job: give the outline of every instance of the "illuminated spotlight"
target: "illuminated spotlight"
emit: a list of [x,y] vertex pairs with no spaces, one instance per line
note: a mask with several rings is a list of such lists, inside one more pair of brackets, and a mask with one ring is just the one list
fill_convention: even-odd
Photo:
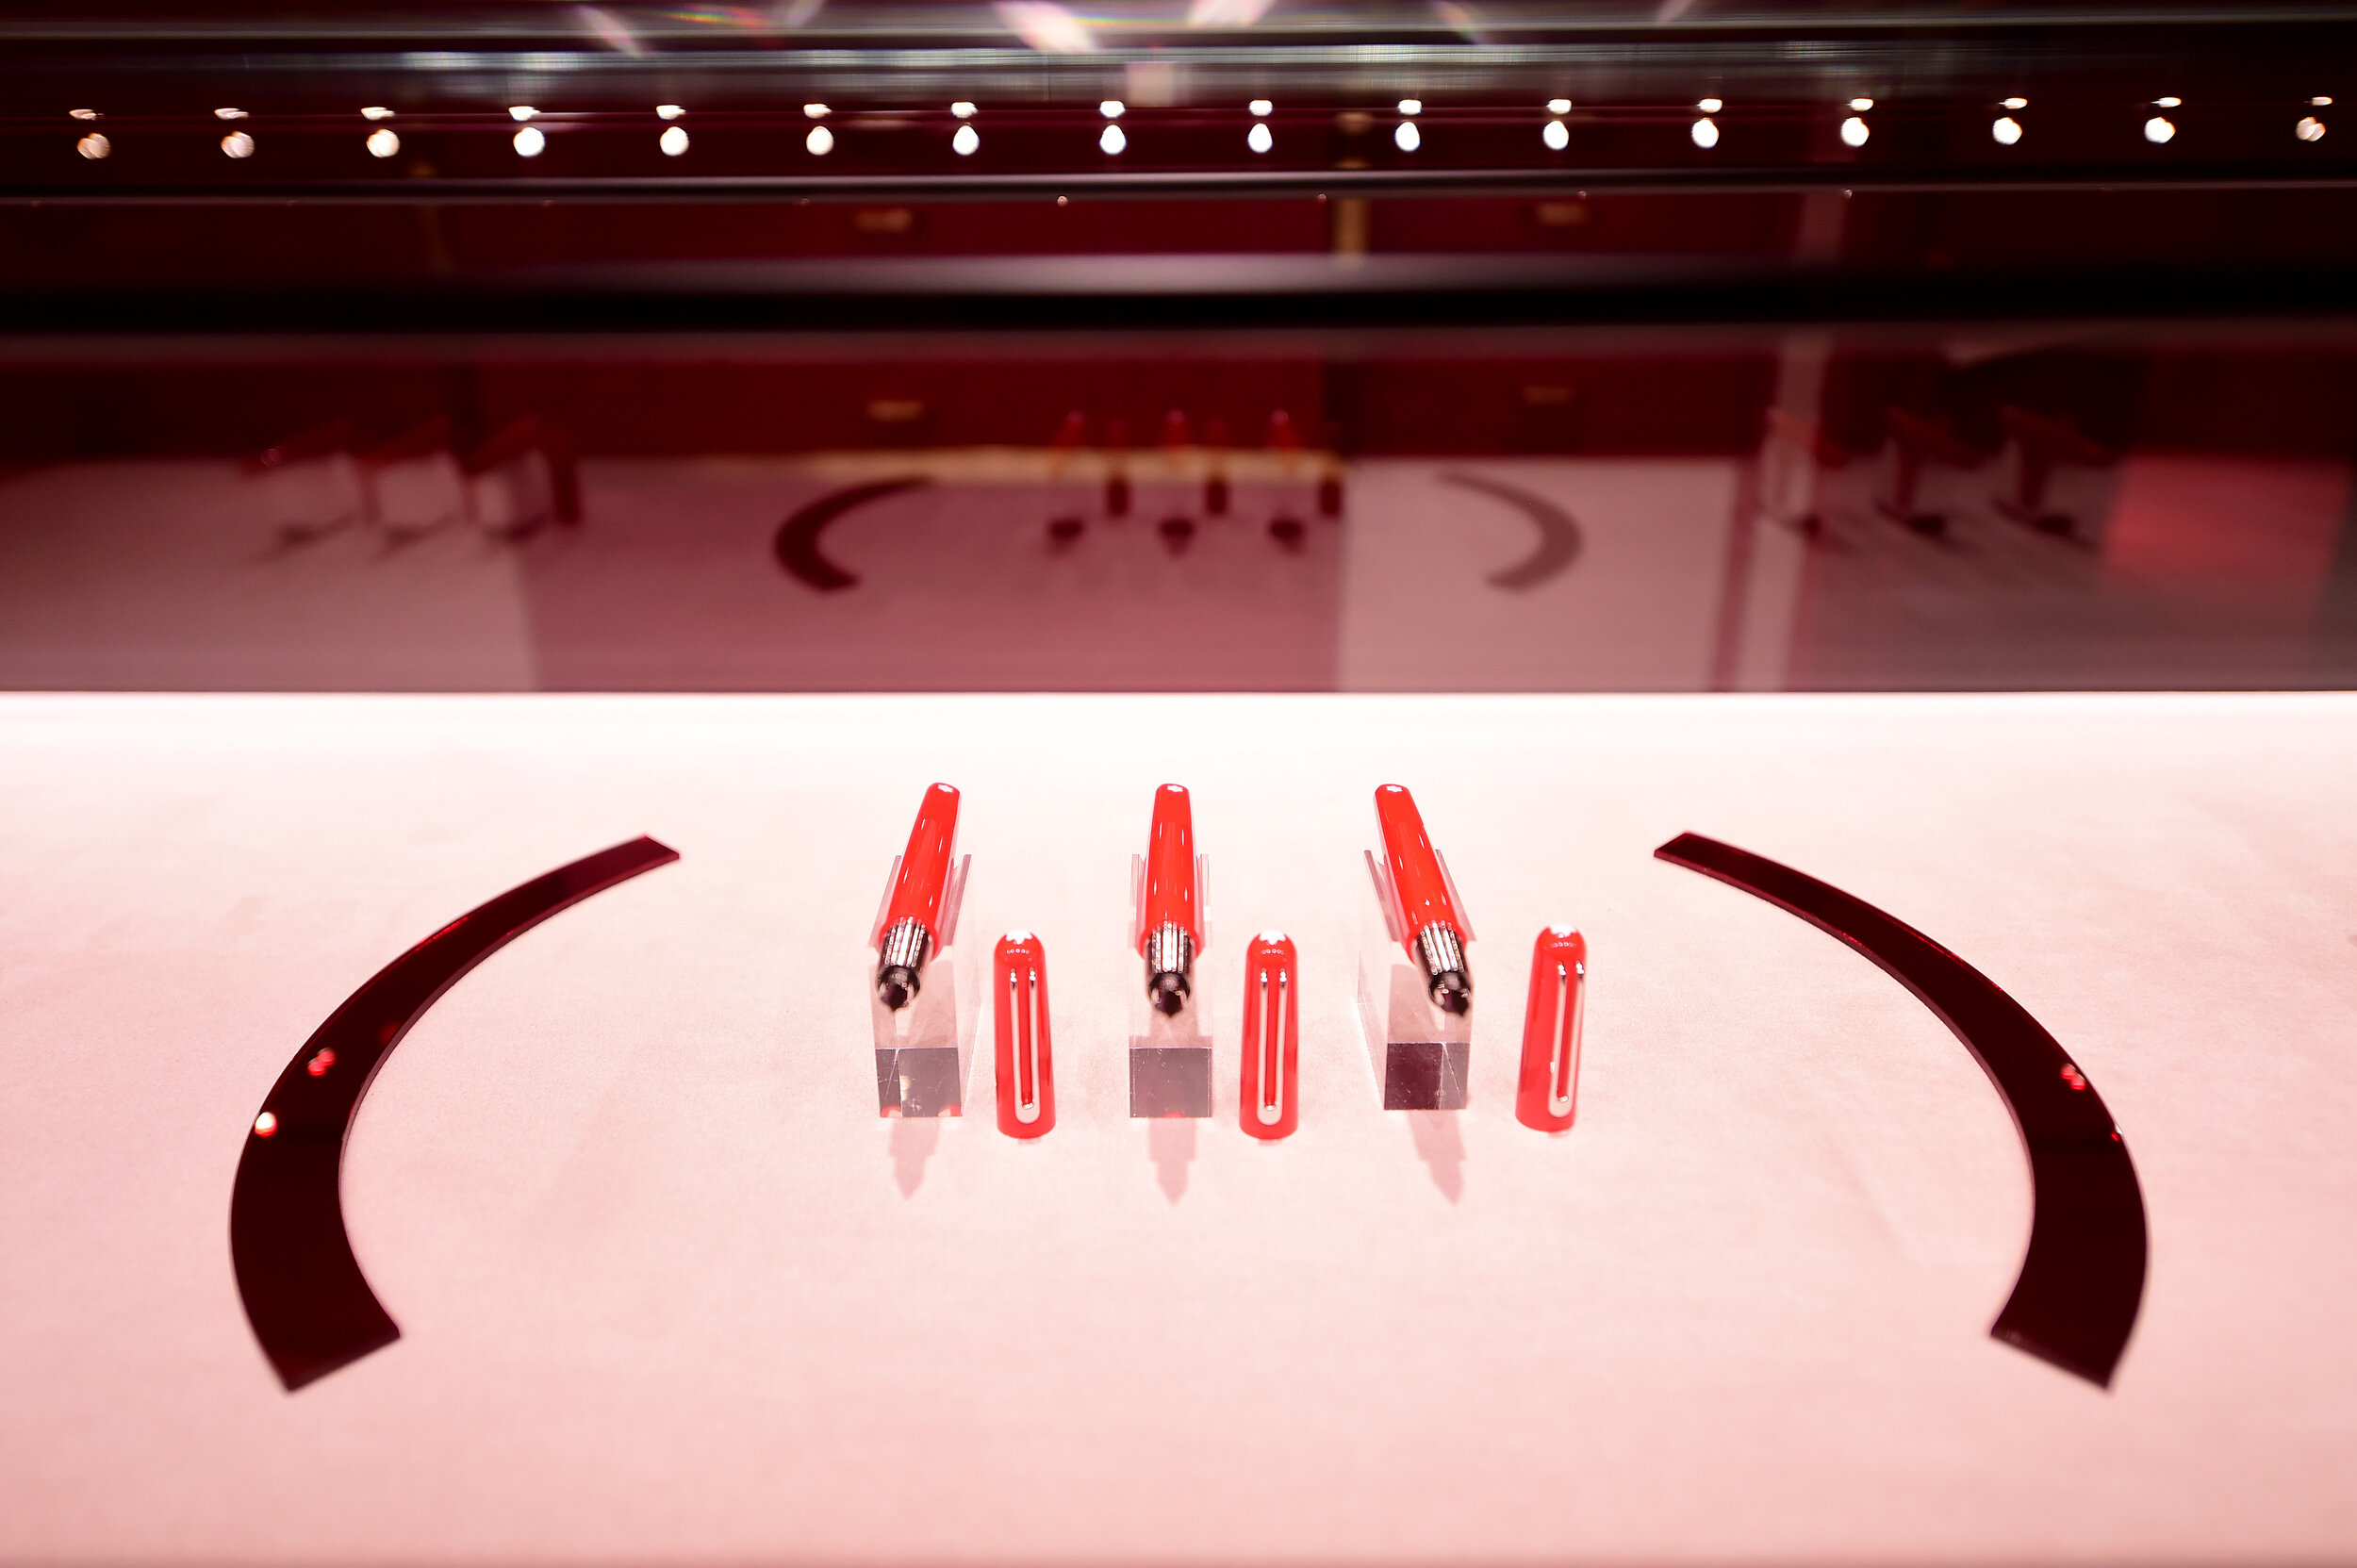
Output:
[[830,153],[834,145],[834,139],[831,131],[823,125],[812,127],[806,139],[806,148],[811,155],[823,157]]
[[2172,139],[2176,132],[2173,123],[2164,117],[2154,116],[2144,123],[2143,133],[2148,141],[2154,144],[2166,143]]
[[273,1113],[265,1110],[256,1116],[253,1125],[255,1135],[266,1138],[272,1136],[277,1130],[278,1121]]
[[532,121],[539,112],[536,107],[529,106],[511,106],[508,110],[512,120],[519,123]]
[[513,146],[519,156],[528,158],[538,157],[546,146],[546,137],[537,127],[526,126],[514,134]]
[[1101,116],[1109,120],[1118,120],[1126,111],[1126,105],[1120,100],[1106,100],[1100,102],[1098,108]]
[[971,124],[959,126],[952,139],[951,144],[954,152],[961,156],[970,156],[978,149],[980,141],[978,131]]
[[1397,112],[1404,116],[1412,117],[1420,114],[1424,106],[1420,99],[1409,98],[1400,100],[1397,105]]
[[2174,108],[2182,106],[2182,98],[2172,95],[2156,98],[2153,102],[2154,107],[2166,108]]
[[1542,129],[1542,141],[1549,150],[1557,152],[1564,151],[1568,147],[1570,140],[1568,128],[1563,120],[1550,120],[1546,122]]
[[1849,107],[1854,112],[1863,113],[1871,110],[1874,106],[1874,100],[1870,97],[1854,97],[1849,103]]
[[398,135],[389,128],[381,128],[372,132],[366,140],[366,146],[371,155],[379,158],[391,157],[399,152],[400,142]]
[[1842,122],[1839,128],[1840,138],[1844,144],[1852,148],[1863,148],[1870,137],[1871,131],[1866,120],[1853,115]]
[[2321,140],[2327,128],[2321,121],[2312,116],[2302,118],[2295,127],[2296,136],[2302,141],[2312,142]]
[[976,104],[968,101],[958,101],[949,105],[949,112],[956,118],[962,120],[971,119],[977,111]]
[[1712,119],[1706,117],[1694,121],[1690,128],[1691,140],[1697,147],[1707,150],[1716,146],[1720,139],[1719,129]]
[[1273,112],[1274,106],[1272,101],[1264,98],[1252,100],[1247,107],[1252,115],[1259,118],[1265,118]]
[[1997,118],[1992,124],[1991,132],[1993,140],[2002,145],[2010,146],[2019,142],[2022,136],[2022,126],[2015,120],[2008,116]]
[[109,140],[103,134],[92,132],[83,136],[76,143],[77,152],[86,159],[95,160],[107,158],[112,151]]
[[231,107],[221,107],[213,111],[217,119],[226,121],[236,121],[247,118],[247,112],[240,108]]
[[1396,147],[1403,153],[1414,153],[1419,149],[1421,140],[1419,129],[1412,121],[1403,121],[1394,129],[1393,140]]
[[1255,154],[1265,154],[1271,151],[1273,144],[1273,136],[1268,125],[1263,123],[1256,123],[1251,126],[1246,139],[1248,148]]
[[1558,115],[1570,113],[1574,102],[1568,98],[1558,98],[1550,99],[1546,107],[1550,113]]
[[373,122],[387,120],[395,117],[395,111],[387,107],[371,106],[361,108],[359,112],[364,119]]
[[89,121],[100,118],[99,111],[86,108],[74,108],[68,111],[70,117],[78,120]]
[[2002,100],[2001,107],[2010,110],[2019,110],[2026,107],[2028,103],[2027,98],[2016,96]]
[[803,112],[806,118],[814,120],[823,120],[832,112],[829,105],[822,103],[808,103],[803,106]]
[[658,147],[665,156],[676,157],[684,154],[690,145],[689,134],[683,126],[671,125],[663,131],[658,140]]
[[1127,141],[1125,134],[1117,124],[1109,124],[1104,127],[1098,142],[1100,149],[1109,156],[1116,156],[1122,153],[1126,147]]
[[684,111],[683,106],[672,104],[656,105],[655,111],[658,118],[665,121],[675,121],[683,117]]
[[1699,100],[1695,107],[1705,115],[1715,114],[1723,108],[1723,101],[1716,97],[1709,97]]
[[242,159],[250,157],[255,149],[255,142],[252,136],[242,131],[237,131],[224,136],[221,141],[221,149],[224,155],[234,159]]
[[[2331,95],[2318,95],[2312,97],[2309,101],[2312,107],[2331,107],[2334,101]],[[88,111],[75,111],[77,115],[84,114]]]

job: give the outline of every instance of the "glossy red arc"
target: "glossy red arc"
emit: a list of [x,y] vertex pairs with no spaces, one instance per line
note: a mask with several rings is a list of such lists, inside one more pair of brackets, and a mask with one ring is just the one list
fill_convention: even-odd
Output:
[[1242,1044],[1242,1078],[1239,1100],[1241,1129],[1253,1137],[1271,1141],[1289,1137],[1298,1123],[1298,966],[1294,944],[1280,933],[1263,933],[1247,945]]
[[1535,941],[1516,1100],[1516,1117],[1524,1125],[1541,1131],[1558,1132],[1569,1130],[1575,1120],[1577,1083],[1584,1024],[1587,949],[1584,936],[1575,930],[1554,926],[1541,931]]
[[1005,934],[994,948],[994,1057],[997,1127],[1006,1136],[1027,1140],[1041,1137],[1055,1127],[1056,1113],[1050,1015],[1044,946],[1036,935],[1019,932]]

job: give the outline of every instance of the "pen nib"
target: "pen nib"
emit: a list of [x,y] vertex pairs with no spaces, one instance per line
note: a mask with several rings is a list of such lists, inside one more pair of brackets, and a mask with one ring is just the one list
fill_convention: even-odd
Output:
[[1187,978],[1181,971],[1164,971],[1151,976],[1148,984],[1149,999],[1157,1011],[1166,1015],[1176,1015],[1186,1004],[1189,988]]
[[877,982],[877,997],[890,1009],[896,1011],[905,1008],[917,993],[919,983],[915,971],[906,966],[887,966],[880,971]]

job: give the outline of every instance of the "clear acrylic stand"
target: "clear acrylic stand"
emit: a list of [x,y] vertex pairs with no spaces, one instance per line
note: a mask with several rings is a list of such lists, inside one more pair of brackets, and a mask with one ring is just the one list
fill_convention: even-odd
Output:
[[1190,996],[1177,1014],[1165,1015],[1155,1009],[1146,993],[1143,965],[1137,954],[1145,931],[1145,861],[1133,855],[1130,918],[1128,927],[1131,971],[1128,1060],[1130,1114],[1133,1118],[1182,1117],[1208,1118],[1212,1114],[1212,1069],[1209,995],[1212,966],[1209,960],[1211,933],[1208,901],[1208,856],[1198,855],[1195,862],[1197,918],[1204,939],[1195,957]]
[[[1382,859],[1372,850],[1364,856],[1367,875],[1360,928],[1358,1005],[1374,1077],[1385,1110],[1461,1110],[1468,1103],[1472,1008],[1462,1015],[1446,1013],[1431,1002],[1424,974],[1409,957],[1397,904]],[[1451,884],[1452,898],[1462,916],[1463,905]],[[1460,933],[1469,948],[1474,937],[1469,928]],[[1475,1007],[1482,994],[1476,980]]]
[[[942,928],[915,998],[903,1009],[892,1010],[875,996],[873,961],[862,981],[870,999],[879,1112],[881,1116],[932,1117],[962,1115],[979,1011],[979,971],[988,964],[962,965],[955,944],[971,856],[958,857],[952,852],[953,870],[942,902]],[[885,903],[898,872],[899,857],[896,856],[885,883]],[[880,905],[875,934],[881,935],[883,907]]]

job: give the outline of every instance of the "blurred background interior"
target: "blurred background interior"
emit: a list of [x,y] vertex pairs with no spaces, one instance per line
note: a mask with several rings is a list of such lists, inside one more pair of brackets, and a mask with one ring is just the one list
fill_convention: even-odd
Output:
[[2347,6],[1161,0],[1149,3],[131,5],[106,0],[0,16],[0,678],[10,688],[437,690],[1869,690],[2346,687],[2357,672],[2357,345],[2345,281],[2357,252],[2357,84]]

